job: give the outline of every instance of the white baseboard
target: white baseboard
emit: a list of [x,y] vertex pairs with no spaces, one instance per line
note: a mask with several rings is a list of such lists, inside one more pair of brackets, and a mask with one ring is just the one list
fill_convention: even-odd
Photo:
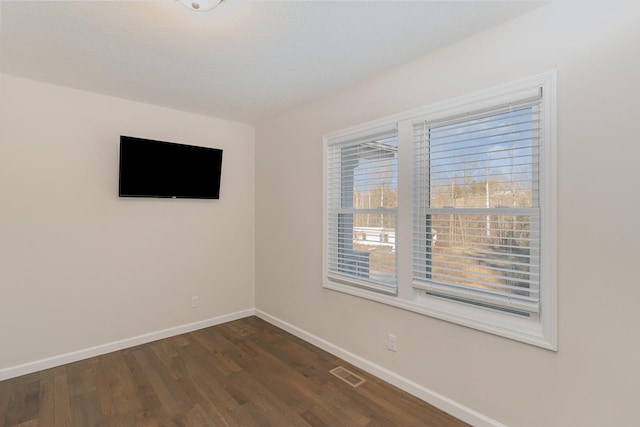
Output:
[[101,345],[23,364],[11,367],[0,369],[0,381],[81,360],[139,345],[193,331],[213,326],[246,317],[254,315],[255,311],[253,308],[245,310],[174,327],[137,336]]
[[504,425],[419,384],[412,381],[327,341],[256,308],[255,315],[268,322],[332,354],[377,377],[409,393],[445,412],[465,422],[478,427],[504,427]]

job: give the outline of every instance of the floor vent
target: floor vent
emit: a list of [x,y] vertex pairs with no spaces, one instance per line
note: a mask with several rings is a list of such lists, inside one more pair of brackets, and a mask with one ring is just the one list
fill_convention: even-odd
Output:
[[356,387],[364,383],[366,380],[357,375],[341,366],[339,366],[329,371],[332,374],[353,387]]

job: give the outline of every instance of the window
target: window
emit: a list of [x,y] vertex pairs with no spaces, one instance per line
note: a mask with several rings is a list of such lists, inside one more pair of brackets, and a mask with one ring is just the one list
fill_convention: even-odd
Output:
[[381,292],[395,294],[397,285],[395,244],[398,199],[397,162],[398,142],[396,129],[357,138],[334,141],[328,148],[328,251],[328,272],[331,278],[336,281],[345,280],[354,285]]
[[542,98],[538,95],[477,111],[414,124],[414,174],[416,181],[414,196],[414,287],[426,290],[429,295],[453,299],[503,310],[526,316],[539,311],[540,229],[539,179],[541,127],[540,103]]
[[325,136],[325,287],[547,348],[556,350],[555,181],[555,73],[547,73],[529,79],[405,113]]

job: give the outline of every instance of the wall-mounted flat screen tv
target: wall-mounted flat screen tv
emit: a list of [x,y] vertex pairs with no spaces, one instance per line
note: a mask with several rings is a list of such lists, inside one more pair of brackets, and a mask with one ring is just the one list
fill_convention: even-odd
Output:
[[120,136],[119,197],[187,198],[208,199],[219,199],[222,164],[222,149],[196,146],[124,136]]

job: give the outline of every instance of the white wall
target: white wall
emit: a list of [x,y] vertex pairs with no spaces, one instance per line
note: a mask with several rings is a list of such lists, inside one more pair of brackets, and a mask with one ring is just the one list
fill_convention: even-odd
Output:
[[[240,311],[254,307],[254,127],[2,75],[0,86],[0,371],[14,366]],[[224,149],[221,200],[187,200],[118,198],[118,172],[119,138],[121,134]],[[191,309],[191,296],[200,296],[200,308]]]
[[[256,129],[256,308],[495,420],[513,426],[628,426],[640,423],[638,399],[640,349],[637,328],[640,323],[640,282],[637,268],[640,251],[640,199],[637,192],[640,179],[640,144],[637,137],[640,93],[640,2],[564,2],[550,5],[346,90],[263,122]],[[558,222],[559,352],[553,352],[362,299],[322,289],[322,135],[357,124],[552,70],[558,69]],[[399,352],[385,350],[388,331],[397,335]]]

